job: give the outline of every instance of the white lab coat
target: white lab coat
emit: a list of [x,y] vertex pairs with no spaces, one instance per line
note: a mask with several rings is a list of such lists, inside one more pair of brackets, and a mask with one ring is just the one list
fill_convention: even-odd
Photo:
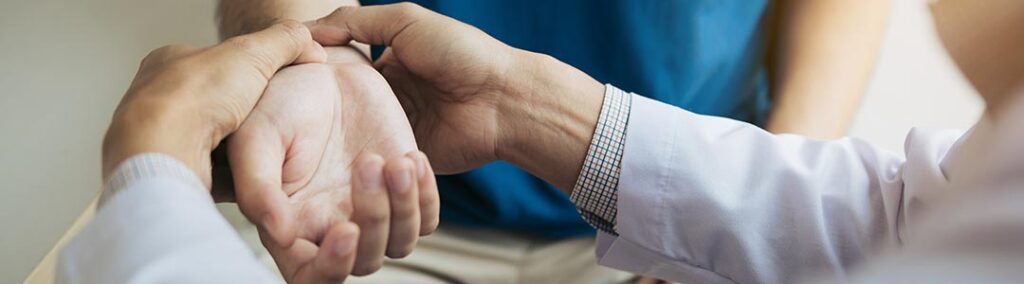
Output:
[[259,261],[237,233],[216,209],[208,192],[200,187],[200,182],[194,175],[185,180],[179,175],[168,174],[180,169],[191,172],[181,163],[139,163],[140,155],[128,160],[118,171],[137,171],[156,168],[154,174],[142,176],[121,188],[101,207],[96,216],[61,252],[57,272],[57,283],[281,283],[280,279]]
[[[916,236],[916,225],[946,209],[933,209],[954,193],[974,190],[972,183],[982,179],[968,169],[987,166],[984,155],[993,135],[989,123],[980,123],[966,139],[958,140],[963,132],[914,129],[907,137],[905,156],[883,151],[856,139],[820,141],[792,135],[773,135],[749,124],[721,118],[697,115],[635,94],[628,125],[618,193],[617,236],[600,232],[597,253],[601,264],[642,274],[689,283],[790,283],[809,276],[819,275],[818,280],[845,280],[852,270],[869,259],[918,239],[935,236]],[[959,143],[973,139],[962,148]]]
[[[789,283],[810,277],[819,281],[1012,283],[1024,279],[1024,185],[1022,173],[1024,134],[1009,123],[997,127],[983,121],[961,140],[958,132],[913,130],[908,136],[905,157],[878,150],[853,138],[827,142],[786,135],[774,136],[745,123],[698,115],[636,96],[629,121],[618,202],[617,236],[600,233],[597,252],[600,264],[685,283]],[[99,210],[96,218],[62,252],[58,270],[58,283],[267,283],[279,281],[254,256],[219,213],[194,176],[184,178],[144,164],[134,166],[152,173],[130,181]],[[170,172],[188,171],[179,161],[174,163]],[[1024,111],[1016,111],[1017,118],[1024,118]]]

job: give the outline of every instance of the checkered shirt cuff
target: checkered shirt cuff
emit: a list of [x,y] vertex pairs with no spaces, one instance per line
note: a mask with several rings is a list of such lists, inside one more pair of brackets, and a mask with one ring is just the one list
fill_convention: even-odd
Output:
[[155,153],[144,153],[133,156],[121,163],[109,177],[100,196],[97,207],[100,208],[115,195],[136,182],[145,179],[159,177],[178,179],[193,184],[195,188],[202,189],[206,188],[192,170],[182,162],[173,157],[165,154]]
[[579,176],[570,198],[585,221],[595,228],[614,235],[618,235],[614,230],[617,211],[617,192],[625,141],[625,136],[632,100],[631,95],[611,85],[606,85],[604,100],[598,122]]

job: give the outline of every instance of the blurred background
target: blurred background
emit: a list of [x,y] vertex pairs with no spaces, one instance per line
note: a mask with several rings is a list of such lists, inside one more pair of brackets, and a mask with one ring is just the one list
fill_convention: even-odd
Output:
[[[99,148],[110,115],[133,76],[139,61],[150,50],[169,43],[184,43],[203,46],[217,42],[213,13],[216,0],[104,0],[82,1],[43,0],[5,0],[0,3],[0,190],[0,283],[16,283],[24,280],[87,207],[100,188]],[[980,114],[982,105],[938,45],[923,1],[894,1],[887,33],[873,78],[851,134],[893,151],[901,151],[903,138],[911,126],[945,128],[968,128]]]

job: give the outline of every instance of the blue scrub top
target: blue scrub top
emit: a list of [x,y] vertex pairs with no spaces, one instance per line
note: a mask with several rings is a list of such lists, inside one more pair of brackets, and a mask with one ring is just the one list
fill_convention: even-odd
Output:
[[[514,47],[550,55],[583,71],[599,81],[701,114],[723,116],[759,124],[763,121],[770,106],[764,57],[767,36],[765,23],[769,18],[770,4],[767,0],[473,0],[420,0],[415,2],[427,8],[477,27],[494,37]],[[522,232],[553,238],[587,235],[595,232],[579,216],[569,198],[548,184],[506,162],[496,162],[463,174],[438,177],[442,206],[441,217],[444,222]],[[398,1],[362,0],[363,5],[385,4]]]

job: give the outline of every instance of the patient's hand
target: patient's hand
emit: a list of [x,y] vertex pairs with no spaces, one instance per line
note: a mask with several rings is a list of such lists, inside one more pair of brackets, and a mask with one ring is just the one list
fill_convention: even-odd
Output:
[[[431,233],[438,223],[438,198],[433,173],[424,155],[418,150],[405,114],[384,79],[367,64],[306,64],[283,69],[274,76],[257,106],[230,140],[228,150],[238,203],[244,214],[259,227],[261,237],[287,280],[301,282],[323,272],[315,264],[320,242],[334,226],[351,221],[358,225],[361,234],[357,248],[330,248],[356,253],[356,263],[351,272],[357,275],[371,274],[380,267],[384,256],[403,257],[410,252],[419,236]],[[347,268],[337,268],[337,277],[342,278],[349,273]]]

